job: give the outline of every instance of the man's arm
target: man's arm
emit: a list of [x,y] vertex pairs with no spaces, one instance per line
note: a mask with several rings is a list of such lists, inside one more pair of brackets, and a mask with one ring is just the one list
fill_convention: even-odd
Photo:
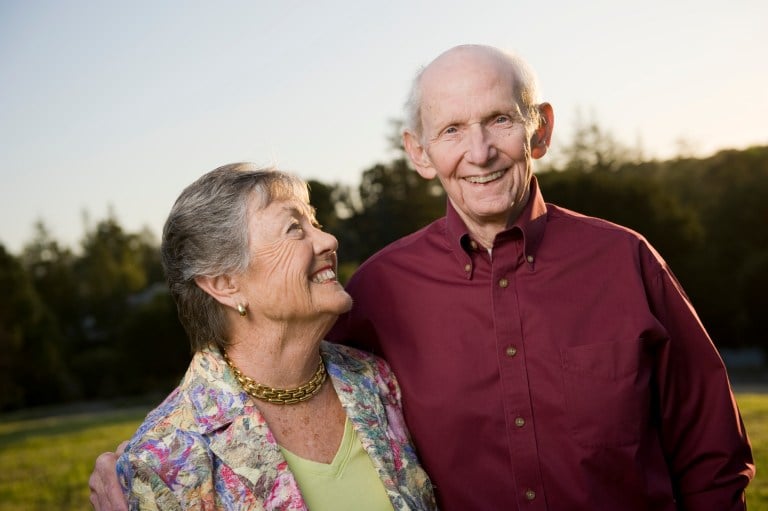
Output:
[[128,442],[125,441],[120,444],[115,452],[106,452],[100,455],[96,460],[94,469],[89,479],[90,497],[90,502],[96,511],[128,511],[127,500],[118,481],[116,470],[116,464],[117,460],[124,450]]
[[744,490],[754,475],[754,463],[748,438],[729,383],[725,367],[715,348],[686,295],[675,278],[667,268],[661,268],[648,284],[649,298],[655,314],[667,331],[669,339],[659,354],[657,378],[661,421],[660,432],[680,509],[702,511],[740,511],[745,509]]

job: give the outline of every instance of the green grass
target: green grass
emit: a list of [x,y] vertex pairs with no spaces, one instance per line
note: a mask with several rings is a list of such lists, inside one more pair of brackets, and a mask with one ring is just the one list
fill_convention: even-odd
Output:
[[763,472],[768,461],[768,394],[741,393],[736,395],[737,401],[752,445],[754,458],[756,466],[756,476],[747,489],[747,501],[749,511],[768,511],[768,481]]
[[[75,510],[90,510],[87,481],[95,459],[102,452],[114,449],[119,442],[130,437],[150,407],[142,406],[128,409],[33,418],[19,416],[0,418],[0,511]],[[768,460],[768,394],[745,394],[736,394],[752,443],[758,470],[763,467],[763,460]],[[759,473],[746,491],[749,511],[768,511],[768,480]]]
[[104,451],[113,450],[120,441],[130,437],[148,411],[148,407],[123,410],[88,413],[42,418],[7,420],[0,421],[0,510],[7,511],[64,510],[86,510],[91,508],[88,498],[89,493],[87,481],[92,470],[95,458]]

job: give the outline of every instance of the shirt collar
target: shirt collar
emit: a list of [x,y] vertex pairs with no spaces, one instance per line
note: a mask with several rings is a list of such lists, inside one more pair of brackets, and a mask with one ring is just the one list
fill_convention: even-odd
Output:
[[536,177],[532,175],[530,187],[530,194],[528,202],[526,206],[510,228],[504,232],[509,232],[517,229],[522,233],[524,242],[524,251],[526,258],[532,257],[535,258],[544,235],[546,227],[547,213],[547,208],[540,190]]
[[[525,257],[530,262],[534,261],[544,235],[546,226],[547,208],[537,182],[536,176],[532,176],[530,186],[530,196],[525,208],[511,226],[496,236],[496,243],[508,237],[516,231],[522,234]],[[449,199],[447,200],[446,215],[446,234],[450,245],[459,262],[465,267],[472,263],[466,251],[472,250],[472,241],[466,226]]]

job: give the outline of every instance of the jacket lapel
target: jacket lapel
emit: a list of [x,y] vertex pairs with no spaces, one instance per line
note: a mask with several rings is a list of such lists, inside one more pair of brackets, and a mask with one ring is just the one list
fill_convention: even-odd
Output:
[[[190,392],[196,411],[196,420],[201,432],[210,438],[210,449],[233,474],[239,476],[239,481],[253,493],[256,501],[264,504],[264,509],[306,509],[295,479],[263,417],[240,387],[218,351],[207,350],[196,355],[188,374],[189,380],[184,386],[199,386],[208,390],[204,392]],[[222,479],[223,491],[229,491],[238,483],[227,479],[226,474]]]
[[[387,435],[388,423],[386,409],[379,396],[379,389],[372,373],[366,365],[357,360],[350,358],[341,359],[342,355],[324,342],[321,349],[336,392],[357,435],[370,458],[391,499],[393,495],[399,495],[396,464],[391,443]],[[343,364],[343,368],[338,364]]]

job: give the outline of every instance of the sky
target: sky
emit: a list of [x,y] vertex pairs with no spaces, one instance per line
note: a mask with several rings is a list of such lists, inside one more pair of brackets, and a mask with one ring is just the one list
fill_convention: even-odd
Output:
[[768,3],[764,0],[646,0],[642,2],[553,0],[545,3],[485,0],[453,2],[448,0],[330,1],[92,1],[0,0],[0,244],[16,255],[34,236],[34,224],[41,219],[55,239],[76,251],[88,226],[113,214],[123,228],[132,233],[147,227],[157,234],[179,191],[201,174],[228,162],[247,161],[274,166],[323,183],[358,184],[362,171],[396,156],[389,145],[393,120],[402,118],[402,108],[413,74],[441,52],[457,44],[480,43],[516,51],[526,58],[538,75],[542,97],[555,108],[554,150],[567,142],[579,119],[592,119],[624,145],[641,149],[645,156],[662,159],[681,154],[705,157],[721,149],[768,144]]

